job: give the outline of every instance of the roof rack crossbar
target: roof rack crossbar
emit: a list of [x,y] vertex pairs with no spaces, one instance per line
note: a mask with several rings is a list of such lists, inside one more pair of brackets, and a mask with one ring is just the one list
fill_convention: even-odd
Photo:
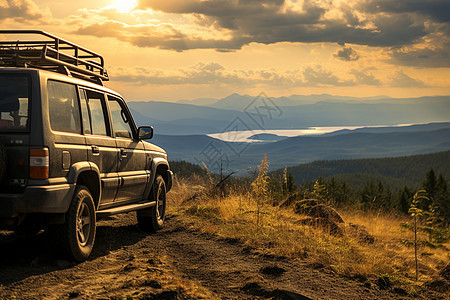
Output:
[[[47,68],[54,66],[56,71],[61,70],[60,66],[67,67],[70,71],[78,74],[96,78],[101,80],[108,81],[109,77],[104,65],[104,58],[95,52],[45,32],[37,30],[0,30],[0,34],[6,34],[23,35],[36,34],[44,36],[50,40],[39,41],[35,40],[26,41],[22,40],[0,41],[0,62],[4,65],[17,65],[17,63],[25,65],[31,65],[38,68],[40,67]],[[91,81],[92,78],[85,78]]]
[[29,45],[46,44],[54,44],[53,42],[39,41],[29,41],[23,42],[19,40],[20,41],[0,41],[0,45],[15,45],[13,46],[19,45],[17,46],[24,45]]
[[[104,70],[102,67],[102,63],[99,63],[94,61],[90,61],[82,60],[78,55],[78,59],[77,57],[66,54],[65,53],[57,52],[53,49],[47,47],[46,50],[52,52],[53,52],[59,56],[59,58],[58,59],[62,61],[67,63],[68,62],[62,59],[65,58],[74,61],[76,66],[80,65],[84,65],[88,68],[96,69],[100,68],[99,73],[100,71],[100,75],[103,75]],[[91,58],[88,56],[84,57],[87,58]]]
[[86,69],[82,69],[78,68],[74,65],[63,61],[51,58],[46,58],[50,61],[56,64],[57,65],[59,65],[67,67],[70,71],[75,72],[82,74],[88,75],[89,76],[98,77],[105,81],[108,80],[108,77],[103,75],[104,74],[99,74],[92,71]]

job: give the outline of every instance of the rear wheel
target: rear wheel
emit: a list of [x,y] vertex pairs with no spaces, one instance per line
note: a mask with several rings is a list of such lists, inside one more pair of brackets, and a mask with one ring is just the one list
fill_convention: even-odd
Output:
[[137,219],[139,227],[143,230],[150,232],[154,232],[162,228],[164,224],[166,213],[166,186],[164,180],[161,175],[157,175],[150,194],[149,201],[155,201],[156,205],[150,208],[142,210],[137,210]]
[[61,225],[54,225],[53,230],[57,238],[56,242],[59,243],[65,253],[69,258],[79,262],[86,260],[89,256],[92,250],[94,244],[96,231],[96,221],[95,208],[92,196],[87,188],[83,186],[79,186],[75,191],[71,204],[67,213],[66,214],[66,222]]

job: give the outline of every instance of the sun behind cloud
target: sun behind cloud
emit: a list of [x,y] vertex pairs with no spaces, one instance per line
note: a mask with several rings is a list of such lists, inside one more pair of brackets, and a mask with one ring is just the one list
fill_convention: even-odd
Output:
[[111,4],[107,6],[110,8],[116,9],[119,13],[128,13],[132,11],[137,5],[137,0],[113,0]]
[[[8,0],[4,6],[0,0],[0,28],[44,30],[98,52],[104,56],[112,79],[109,84],[128,98],[173,100],[203,97],[224,97],[231,93],[258,94],[263,91],[273,97],[294,94],[330,94],[352,96],[368,96],[387,95],[393,97],[412,97],[450,94],[450,22],[445,12],[450,10],[450,0],[428,0],[432,4],[424,6],[416,0],[399,1],[395,0],[227,0],[88,0],[66,1],[42,0]],[[137,77],[138,70],[145,70]]]

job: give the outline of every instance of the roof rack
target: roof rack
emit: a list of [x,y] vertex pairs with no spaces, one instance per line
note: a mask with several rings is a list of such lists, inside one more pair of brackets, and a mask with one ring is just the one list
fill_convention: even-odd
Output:
[[[100,83],[103,81],[108,81],[109,77],[104,66],[104,60],[102,56],[92,51],[50,34],[43,31],[35,30],[0,30],[0,35],[10,35],[19,36],[20,40],[10,41],[0,41],[0,66],[13,67],[30,67],[48,70],[83,79]],[[46,41],[41,37],[38,41],[34,40],[25,39],[29,34],[47,37]]]

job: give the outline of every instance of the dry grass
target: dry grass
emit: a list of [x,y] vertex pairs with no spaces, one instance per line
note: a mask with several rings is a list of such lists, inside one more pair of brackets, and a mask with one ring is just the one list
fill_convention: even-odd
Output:
[[[386,268],[385,273],[394,275],[412,280],[414,279],[414,249],[412,245],[407,246],[400,241],[405,240],[413,241],[414,237],[414,233],[405,229],[400,226],[401,223],[405,223],[412,222],[412,219],[405,216],[400,216],[378,213],[370,213],[365,214],[360,211],[344,211],[340,213],[346,221],[365,226],[369,232],[377,239],[376,247],[367,249],[366,254],[375,258],[373,259]],[[419,281],[424,282],[432,279],[437,274],[436,270],[442,269],[450,260],[450,243],[446,243],[442,247],[434,249],[423,246],[419,248],[421,255],[419,263],[420,275]],[[419,232],[419,240],[427,240],[427,236]]]
[[[391,280],[411,289],[435,277],[438,269],[442,268],[450,259],[449,249],[450,244],[445,245],[447,249],[442,248],[434,249],[422,249],[422,252],[433,252],[431,256],[423,256],[420,261],[420,273],[419,283],[414,283],[414,248],[401,243],[401,239],[410,239],[412,233],[406,231],[400,227],[400,223],[407,222],[407,219],[393,216],[373,213],[368,214],[360,211],[345,211],[340,213],[346,222],[364,226],[369,233],[376,238],[373,244],[363,243],[347,231],[348,225],[344,229],[344,234],[339,236],[331,234],[329,230],[305,225],[301,222],[305,217],[294,213],[292,209],[281,209],[267,204],[262,206],[259,224],[257,226],[257,202],[249,195],[235,192],[224,198],[200,192],[205,188],[182,181],[177,183],[169,196],[170,206],[173,213],[178,214],[183,221],[199,230],[224,237],[240,239],[244,244],[262,253],[295,258],[307,259],[312,263],[322,265],[342,275],[389,276]],[[195,193],[199,195],[195,200],[185,201]]]

